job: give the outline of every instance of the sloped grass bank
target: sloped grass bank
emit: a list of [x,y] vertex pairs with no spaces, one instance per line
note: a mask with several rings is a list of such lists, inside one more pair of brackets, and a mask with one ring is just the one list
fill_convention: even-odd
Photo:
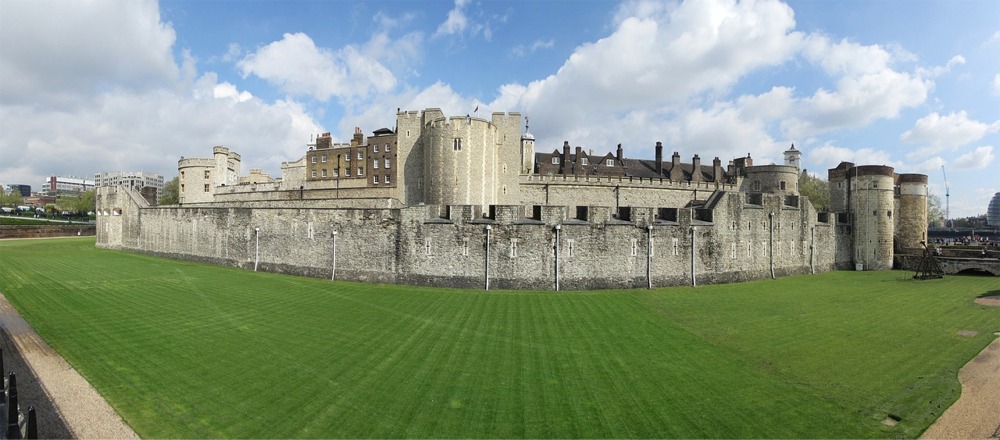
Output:
[[[972,300],[999,287],[996,278],[954,277],[918,283],[902,272],[841,272],[729,285],[600,292],[490,292],[347,283],[252,272],[94,248],[93,238],[0,241],[0,289],[53,348],[75,366],[143,437],[551,438],[642,437],[914,437],[959,396],[958,369],[989,343],[1000,326],[1000,309],[977,305]],[[894,428],[880,423],[889,413],[902,419]],[[974,337],[956,335],[959,330],[977,331]]]

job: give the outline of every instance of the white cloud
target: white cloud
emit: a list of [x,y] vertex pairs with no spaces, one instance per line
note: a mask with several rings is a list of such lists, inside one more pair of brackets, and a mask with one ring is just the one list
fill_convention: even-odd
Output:
[[0,64],[0,101],[10,104],[51,105],[72,105],[75,97],[83,94],[91,96],[107,88],[142,90],[161,86],[177,79],[180,72],[171,52],[176,33],[169,25],[161,23],[156,3],[151,1],[107,2],[69,2],[54,0],[4,2],[0,16]]
[[531,45],[526,46],[522,44],[514,46],[509,50],[512,57],[522,57],[542,49],[549,49],[553,47],[555,43],[553,39],[543,40],[539,39],[534,41]]
[[1000,130],[1000,121],[989,124],[969,119],[965,111],[961,111],[942,116],[935,112],[916,121],[914,128],[903,133],[900,137],[902,141],[912,144],[922,145],[922,147],[906,156],[914,158],[925,157],[945,151],[954,149],[982,139],[986,134]]
[[807,150],[804,155],[804,162],[807,161],[811,164],[810,169],[816,169],[825,170],[836,167],[840,163],[845,161],[859,164],[891,166],[898,169],[903,169],[905,164],[893,160],[890,152],[866,147],[854,149],[837,146],[830,143],[827,143]]
[[992,146],[981,146],[968,153],[962,155],[955,159],[954,163],[957,169],[982,169],[987,167],[992,163],[995,158]]
[[[0,84],[0,181],[40,186],[44,178],[51,175],[91,176],[98,171],[145,171],[176,175],[177,160],[182,156],[209,157],[213,145],[228,145],[243,155],[245,168],[258,167],[276,175],[280,162],[300,158],[310,134],[319,131],[318,125],[301,104],[288,100],[267,103],[228,82],[220,82],[213,72],[197,75],[197,61],[183,49],[179,66],[172,56],[174,33],[169,24],[161,23],[156,3],[144,2],[4,2],[0,26],[3,41],[24,41],[24,45],[0,44],[0,65],[4,79]],[[25,69],[37,69],[25,77]]]
[[464,10],[469,3],[469,0],[455,0],[455,4],[454,8],[450,10],[445,21],[438,27],[434,35],[435,37],[440,36],[458,34],[464,31],[469,26],[469,22]]
[[[796,49],[802,36],[790,31],[794,26],[793,14],[786,4],[770,1],[737,3],[722,0],[684,3],[672,8],[646,2],[635,2],[622,5],[616,17],[617,27],[608,37],[579,46],[555,74],[522,87],[502,87],[496,102],[518,102],[517,108],[536,116],[540,126],[550,127],[554,135],[591,132],[595,127],[640,118],[619,113],[647,112],[660,118],[671,115],[670,110],[681,110],[688,101],[703,93],[726,90],[743,76],[756,69],[783,63]],[[559,142],[560,138],[539,141]],[[516,97],[503,95],[516,92]]]
[[308,35],[301,33],[290,34],[286,33],[281,40],[266,45],[237,63],[244,77],[253,74],[278,86],[287,93],[298,96],[308,96],[323,101],[335,96],[342,98],[364,97],[373,92],[385,92],[396,85],[396,78],[391,72],[376,60],[364,54],[353,46],[346,46],[336,52],[317,47]]
[[999,73],[994,76],[991,84],[992,92],[995,96],[1000,96],[1000,73]]

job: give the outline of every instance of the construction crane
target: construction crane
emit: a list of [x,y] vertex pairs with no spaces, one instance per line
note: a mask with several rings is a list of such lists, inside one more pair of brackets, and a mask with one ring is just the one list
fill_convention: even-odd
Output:
[[950,209],[950,198],[949,187],[947,182],[947,178],[944,165],[941,166],[944,179],[946,201],[945,218],[945,225],[951,230]]

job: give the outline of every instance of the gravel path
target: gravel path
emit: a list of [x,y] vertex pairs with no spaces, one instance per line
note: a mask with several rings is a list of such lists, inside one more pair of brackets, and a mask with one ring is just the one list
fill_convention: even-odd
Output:
[[39,438],[122,439],[138,439],[138,435],[126,424],[95,389],[59,355],[49,347],[18,313],[4,296],[0,293],[0,345],[4,346],[4,367],[17,373],[20,406],[26,411],[27,406],[32,405],[36,408]]

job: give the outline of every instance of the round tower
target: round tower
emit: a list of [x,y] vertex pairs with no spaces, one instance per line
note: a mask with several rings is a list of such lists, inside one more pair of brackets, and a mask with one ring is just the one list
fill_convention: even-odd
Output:
[[848,176],[851,181],[851,210],[853,217],[854,263],[865,270],[891,270],[893,260],[894,210],[894,172],[891,166],[861,165],[849,170]]
[[927,226],[928,222],[927,213],[928,176],[921,174],[899,174],[898,178],[899,196],[899,205],[896,223],[896,236],[898,240],[898,245],[902,248],[921,248],[921,242],[926,240]]
[[426,173],[425,200],[427,204],[454,205],[479,205],[485,207],[496,202],[496,183],[498,179],[496,144],[497,140],[495,126],[484,119],[465,117],[444,117],[427,122],[424,132]]
[[797,189],[798,178],[797,169],[791,166],[785,165],[758,165],[745,168],[746,177],[742,180],[740,191],[747,192],[760,192],[785,195],[798,195],[798,187]]

